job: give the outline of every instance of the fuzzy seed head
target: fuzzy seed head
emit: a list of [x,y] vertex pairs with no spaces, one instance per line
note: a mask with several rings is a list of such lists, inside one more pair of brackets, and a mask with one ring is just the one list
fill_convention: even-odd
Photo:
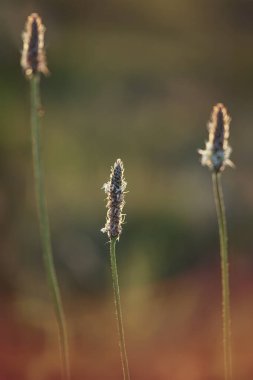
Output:
[[222,103],[219,103],[213,107],[213,108],[210,120],[208,124],[209,137],[208,142],[206,142],[206,150],[197,150],[201,155],[201,161],[202,165],[207,166],[214,172],[218,173],[224,170],[226,166],[234,167],[233,163],[229,160],[232,150],[228,143],[230,123],[231,119],[227,112],[227,110]]
[[32,78],[36,73],[42,73],[46,76],[49,72],[47,67],[46,56],[44,46],[44,40],[45,28],[40,17],[37,13],[33,13],[28,17],[22,37],[23,41],[23,48],[21,58],[21,65],[27,78]]
[[102,232],[107,234],[110,240],[112,239],[116,239],[118,240],[122,232],[122,225],[124,221],[124,216],[122,212],[125,202],[124,198],[125,190],[127,184],[124,178],[124,170],[123,163],[119,158],[115,163],[111,170],[110,180],[106,183],[102,187],[107,195],[107,202],[106,206],[108,210],[107,211],[107,215],[105,227],[101,229]]

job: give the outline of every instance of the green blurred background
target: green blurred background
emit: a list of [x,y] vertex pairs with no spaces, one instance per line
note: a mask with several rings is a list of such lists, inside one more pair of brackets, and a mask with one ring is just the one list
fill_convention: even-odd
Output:
[[[222,177],[227,209],[231,263],[232,306],[246,296],[243,308],[236,307],[234,345],[243,358],[235,366],[239,380],[253,380],[253,365],[250,360],[251,321],[253,313],[250,295],[253,290],[252,227],[253,205],[252,189],[253,55],[252,49],[253,27],[253,2],[249,0],[138,0],[89,0],[13,1],[1,0],[0,9],[0,245],[0,273],[3,345],[5,354],[0,361],[0,379],[59,379],[59,362],[55,328],[41,255],[33,185],[29,116],[29,86],[20,69],[21,34],[27,15],[35,11],[41,15],[47,28],[46,43],[50,77],[42,79],[42,99],[45,112],[43,123],[43,148],[47,193],[55,261],[62,290],[70,333],[72,353],[74,379],[120,379],[120,371],[113,311],[107,237],[100,232],[105,222],[105,195],[100,187],[108,180],[111,166],[119,156],[124,162],[127,187],[126,222],[117,252],[128,339],[130,361],[136,379],[184,379],[218,380],[222,378],[222,365],[220,319],[219,250],[217,225],[209,171],[200,165],[197,149],[203,148],[207,135],[206,126],[213,104],[223,102],[232,118],[231,131],[232,158],[237,170],[227,169]],[[195,351],[185,343],[196,339],[195,331],[203,331]],[[212,310],[213,331],[205,324]],[[107,319],[106,329],[101,323],[102,316]],[[98,356],[99,351],[104,361],[104,368]],[[207,339],[205,334],[211,333],[214,338]],[[182,360],[187,371],[182,373]],[[97,366],[97,360],[101,363],[100,373]],[[107,365],[110,372],[103,373]],[[87,362],[80,357],[88,357]]]

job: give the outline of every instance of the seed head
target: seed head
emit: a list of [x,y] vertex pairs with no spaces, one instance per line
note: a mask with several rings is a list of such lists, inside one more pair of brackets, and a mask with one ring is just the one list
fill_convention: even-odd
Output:
[[33,13],[28,17],[22,37],[23,41],[23,48],[21,58],[21,65],[27,78],[32,78],[34,74],[38,73],[42,73],[45,75],[49,73],[47,66],[46,57],[44,46],[44,40],[45,28],[40,17],[37,13]]
[[107,195],[107,215],[105,227],[100,230],[104,233],[107,233],[110,240],[115,238],[118,240],[122,232],[122,224],[124,220],[124,216],[122,212],[125,202],[124,198],[125,190],[127,184],[124,178],[124,170],[123,163],[119,158],[115,163],[111,170],[110,180],[106,183],[102,187]]
[[201,161],[202,165],[206,165],[213,171],[217,173],[223,171],[227,165],[233,167],[233,163],[229,160],[232,150],[228,143],[230,123],[231,119],[227,112],[227,110],[222,103],[218,103],[217,105],[213,107],[211,118],[208,124],[209,137],[208,142],[206,142],[206,150],[197,150],[201,155]]

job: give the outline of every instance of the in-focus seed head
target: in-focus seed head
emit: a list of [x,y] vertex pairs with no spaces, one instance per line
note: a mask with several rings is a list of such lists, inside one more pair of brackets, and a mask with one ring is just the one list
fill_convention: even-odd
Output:
[[227,112],[227,110],[222,103],[218,103],[218,104],[214,106],[211,114],[211,118],[208,124],[209,137],[208,142],[206,142],[206,150],[197,150],[201,155],[201,161],[202,165],[207,166],[213,171],[217,173],[223,171],[226,166],[234,166],[230,159],[230,157],[232,150],[228,143],[230,123],[231,119]]
[[44,46],[44,40],[45,28],[40,17],[37,13],[33,13],[29,16],[28,16],[24,31],[22,36],[23,40],[23,48],[21,58],[21,65],[27,78],[32,78],[34,74],[38,73],[42,73],[46,76],[49,72],[47,67],[46,56]]
[[107,234],[110,240],[112,239],[116,239],[118,240],[122,232],[122,226],[125,216],[122,212],[125,202],[124,198],[125,190],[127,184],[124,178],[124,170],[123,163],[119,158],[115,163],[111,170],[110,180],[106,183],[102,187],[107,195],[107,202],[106,206],[108,210],[107,211],[107,215],[105,227],[101,229],[102,232]]

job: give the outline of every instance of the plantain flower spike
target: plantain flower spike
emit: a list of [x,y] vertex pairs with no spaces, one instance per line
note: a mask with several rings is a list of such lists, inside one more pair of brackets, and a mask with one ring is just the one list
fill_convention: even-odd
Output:
[[107,195],[107,215],[105,227],[101,229],[102,232],[107,234],[110,240],[115,239],[119,240],[119,238],[122,232],[122,224],[124,221],[124,216],[125,216],[122,212],[125,202],[124,198],[125,190],[127,184],[124,178],[124,171],[123,162],[118,158],[111,170],[110,180],[106,183],[102,187]]
[[27,19],[24,32],[22,36],[23,42],[23,48],[21,58],[21,65],[27,78],[31,79],[35,74],[40,73],[47,75],[49,72],[47,66],[45,49],[44,48],[44,36],[46,28],[42,23],[40,16],[36,13],[32,13]]
[[223,171],[226,166],[234,167],[234,165],[230,159],[230,157],[232,150],[228,143],[230,123],[231,119],[227,112],[227,110],[222,103],[218,103],[218,104],[214,106],[212,111],[211,118],[208,124],[209,138],[207,143],[206,141],[206,149],[204,150],[201,149],[197,151],[201,154],[201,161],[202,165],[207,166],[214,172],[218,173]]

